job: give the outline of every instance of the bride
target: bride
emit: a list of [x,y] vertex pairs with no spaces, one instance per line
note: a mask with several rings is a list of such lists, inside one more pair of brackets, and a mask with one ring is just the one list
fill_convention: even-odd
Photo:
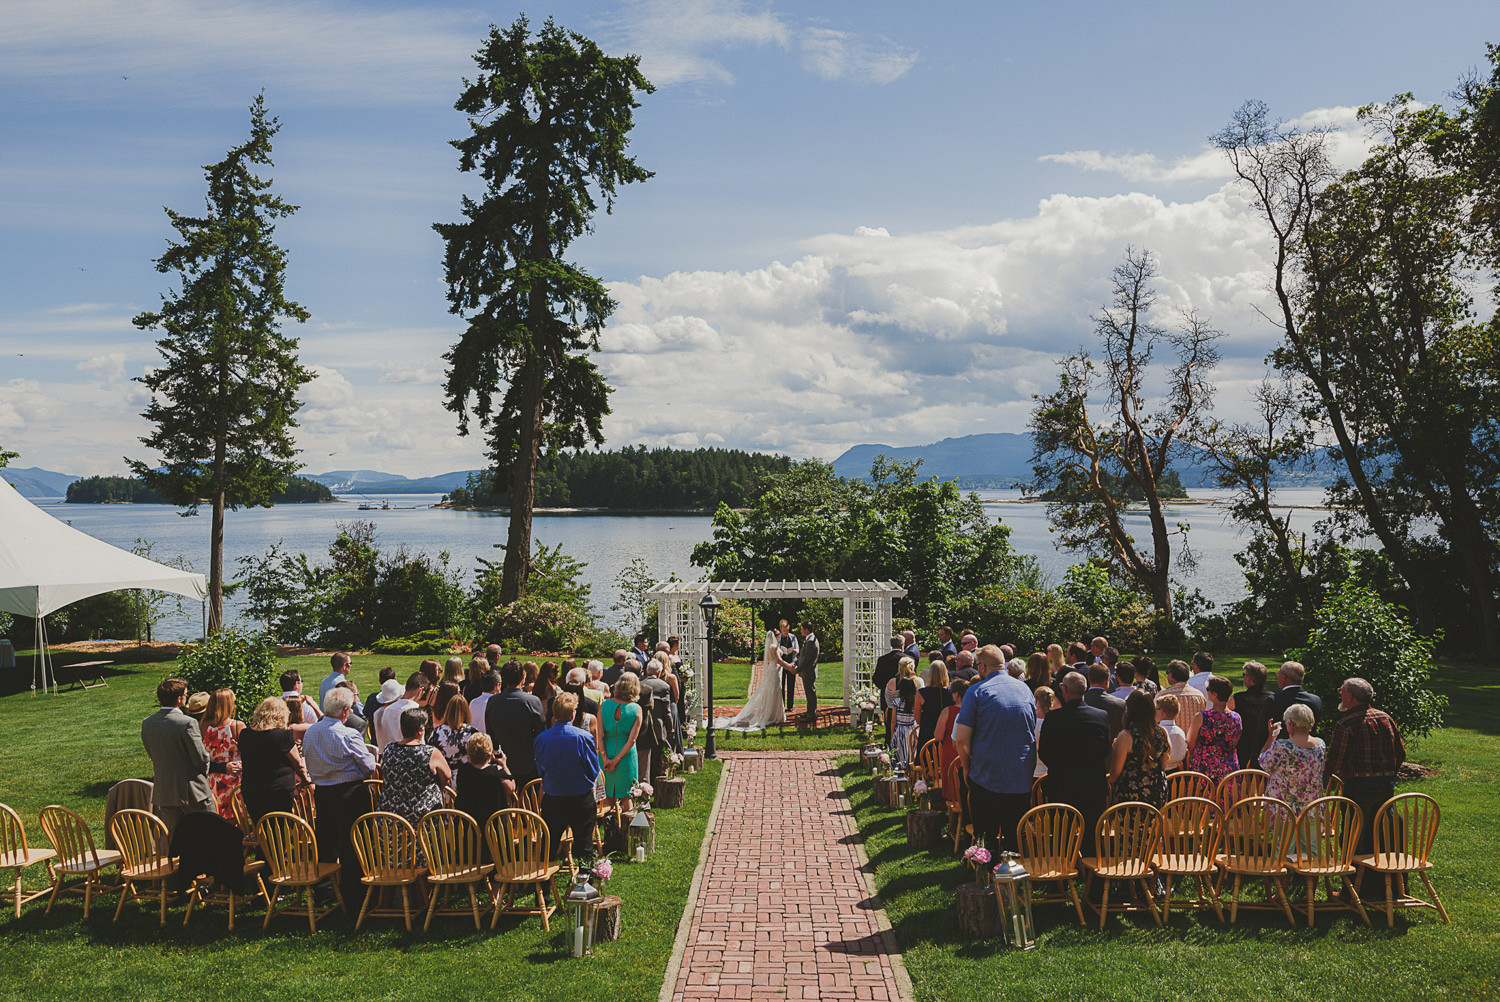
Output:
[[783,723],[785,719],[781,680],[781,673],[784,667],[789,667],[780,657],[777,630],[769,630],[766,637],[762,676],[760,683],[751,695],[748,702],[737,716],[724,722],[721,726],[727,729],[761,729],[769,726]]

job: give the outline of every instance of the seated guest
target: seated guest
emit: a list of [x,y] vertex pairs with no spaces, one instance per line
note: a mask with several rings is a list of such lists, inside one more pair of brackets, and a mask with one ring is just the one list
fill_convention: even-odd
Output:
[[398,814],[416,826],[428,812],[443,807],[441,788],[449,784],[453,774],[442,752],[425,743],[427,714],[422,708],[410,708],[402,712],[399,719],[401,739],[386,746],[381,755],[381,777],[383,781],[377,810]]
[[929,669],[928,684],[916,692],[915,713],[918,723],[918,740],[917,747],[919,751],[936,736],[938,719],[944,709],[953,702],[949,688],[950,682],[945,664],[933,661]]
[[564,831],[571,830],[575,857],[588,858],[593,856],[593,835],[596,816],[595,786],[600,767],[599,751],[592,735],[570,723],[576,708],[577,696],[563,691],[557,696],[552,707],[554,724],[536,737],[533,748],[533,756],[543,784],[542,814],[552,839],[551,856],[557,858]]
[[[1057,700],[1053,689],[1048,686],[1040,686],[1033,692],[1036,705],[1036,721],[1035,730],[1038,743],[1040,742],[1040,733],[1047,714],[1056,704]],[[1034,778],[1047,776],[1047,765],[1038,757],[1034,772]]]
[[1156,719],[1168,736],[1169,752],[1164,767],[1168,773],[1180,768],[1187,755],[1187,739],[1185,734],[1176,722],[1179,711],[1179,701],[1174,695],[1163,693],[1155,697]]
[[455,809],[468,814],[482,827],[496,811],[508,808],[516,794],[515,784],[502,759],[496,760],[493,744],[487,734],[477,733],[469,738],[466,748],[467,760],[459,765],[455,773],[456,783]]
[[376,770],[375,758],[360,734],[348,724],[356,703],[355,692],[343,687],[346,682],[332,688],[323,701],[324,718],[310,728],[304,737],[303,748],[308,774],[315,786],[316,832],[320,861],[340,863],[340,889],[347,903],[358,899],[360,868],[350,840],[350,829],[356,819],[369,808],[369,800],[362,782]]
[[1303,704],[1294,704],[1287,709],[1285,717],[1285,737],[1281,737],[1282,725],[1272,721],[1258,761],[1259,767],[1268,773],[1267,795],[1285,801],[1295,812],[1299,812],[1314,800],[1322,796],[1327,748],[1323,741],[1311,735],[1314,719],[1311,709]]
[[441,723],[432,730],[427,742],[442,753],[451,770],[456,770],[461,763],[467,760],[467,743],[478,731],[472,724],[469,705],[460,693],[454,693],[447,701]]
[[1113,803],[1144,802],[1160,809],[1166,801],[1166,788],[1164,768],[1170,753],[1168,737],[1165,731],[1156,721],[1154,703],[1151,696],[1143,692],[1133,691],[1127,700],[1123,727],[1113,742],[1109,773]]
[[267,697],[253,711],[248,727],[240,732],[238,746],[242,763],[241,788],[246,807],[252,821],[271,811],[292,812],[296,784],[311,782],[288,720],[288,702],[283,698]]
[[1242,731],[1242,723],[1238,714],[1227,710],[1227,703],[1232,694],[1232,686],[1228,680],[1215,676],[1208,680],[1206,688],[1210,705],[1202,714],[1196,734],[1189,737],[1189,769],[1206,774],[1216,784],[1231,772],[1238,768],[1237,744]]

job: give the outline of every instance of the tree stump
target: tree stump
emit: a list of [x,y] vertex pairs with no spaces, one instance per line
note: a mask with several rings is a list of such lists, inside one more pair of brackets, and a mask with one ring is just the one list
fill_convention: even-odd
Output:
[[931,849],[941,843],[946,816],[944,812],[923,809],[908,812],[905,819],[906,836],[908,845],[922,849]]
[[966,882],[958,886],[956,899],[960,931],[975,938],[991,938],[999,934],[999,920],[997,903],[993,891],[988,887]]
[[595,907],[595,942],[608,942],[617,940],[621,937],[622,919],[622,898],[615,896],[604,896]]
[[679,808],[683,805],[685,793],[686,779],[682,777],[661,778],[655,785],[653,800],[653,806],[657,808]]

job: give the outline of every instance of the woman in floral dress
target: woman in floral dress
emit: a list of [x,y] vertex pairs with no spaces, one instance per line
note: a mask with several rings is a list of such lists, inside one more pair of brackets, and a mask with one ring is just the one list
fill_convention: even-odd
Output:
[[[231,689],[221,688],[212,694],[202,721],[202,737],[212,762],[237,763],[241,761],[238,744],[239,735],[245,724],[235,718],[235,695]],[[228,820],[235,821],[232,803],[233,793],[240,785],[239,773],[211,772],[208,776],[209,787],[214,797],[217,814]]]
[[1323,775],[1327,745],[1320,739],[1310,735],[1315,720],[1310,708],[1302,704],[1294,704],[1287,709],[1284,717],[1286,737],[1280,737],[1282,723],[1272,721],[1267,741],[1258,758],[1258,765],[1268,773],[1267,795],[1282,800],[1297,813],[1322,795],[1324,780]]
[[471,723],[471,716],[468,701],[460,694],[455,693],[447,701],[442,721],[432,732],[426,741],[442,753],[451,770],[456,773],[458,766],[468,762],[467,746],[469,739],[479,732]]
[[1208,681],[1206,694],[1210,708],[1203,711],[1197,734],[1190,743],[1188,769],[1206,774],[1216,784],[1238,768],[1237,744],[1242,731],[1242,721],[1238,714],[1225,708],[1232,693],[1232,686],[1228,679],[1215,676]]
[[1113,788],[1113,803],[1145,802],[1159,809],[1165,804],[1166,790],[1164,767],[1169,751],[1167,733],[1155,720],[1155,705],[1151,694],[1136,689],[1127,698],[1123,725],[1112,746],[1108,778]]

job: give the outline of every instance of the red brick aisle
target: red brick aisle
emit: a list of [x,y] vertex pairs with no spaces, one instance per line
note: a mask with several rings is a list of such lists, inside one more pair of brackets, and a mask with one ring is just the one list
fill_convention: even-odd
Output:
[[662,995],[664,1002],[691,1002],[704,999],[869,1000],[893,1002],[910,997],[910,989],[884,915],[862,870],[864,854],[851,836],[854,830],[843,791],[826,752],[727,752],[721,756],[728,761],[710,842],[700,869],[685,933],[679,932],[675,980],[670,969]]

